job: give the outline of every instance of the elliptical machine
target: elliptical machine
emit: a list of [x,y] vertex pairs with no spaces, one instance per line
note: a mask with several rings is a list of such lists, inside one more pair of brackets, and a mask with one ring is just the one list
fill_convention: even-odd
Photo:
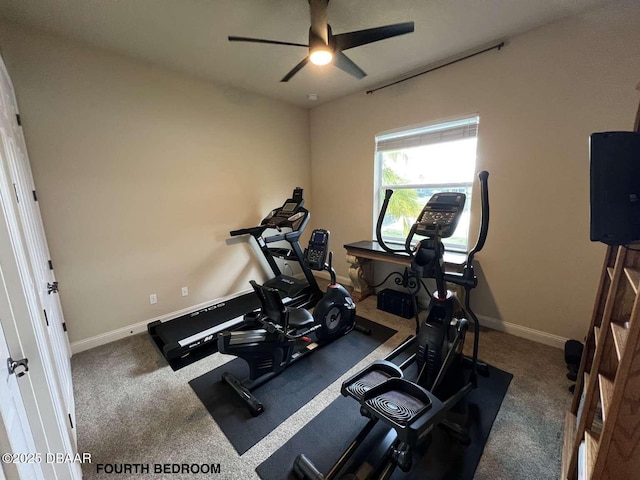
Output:
[[[411,262],[406,274],[415,281],[408,283],[416,286],[412,293],[415,300],[423,278],[434,278],[437,284],[423,322],[416,308],[416,335],[407,340],[382,360],[376,361],[343,383],[341,390],[342,396],[354,398],[360,404],[360,411],[369,421],[326,475],[320,473],[309,458],[302,453],[294,460],[293,471],[300,478],[315,480],[332,480],[338,478],[353,480],[378,479],[389,479],[397,467],[406,473],[412,468],[414,455],[418,448],[428,445],[434,426],[441,426],[462,443],[470,442],[466,430],[463,426],[450,420],[447,416],[469,392],[477,388],[477,374],[488,376],[488,366],[478,360],[479,322],[470,305],[470,291],[478,285],[473,266],[473,256],[483,248],[487,236],[489,219],[488,172],[484,171],[479,174],[482,205],[482,219],[477,243],[469,253],[462,273],[445,273],[443,266],[444,247],[441,240],[453,234],[464,206],[465,195],[458,193],[441,193],[433,195],[410,230],[403,250],[393,250],[384,243],[381,233],[382,222],[393,191],[387,190],[377,226],[377,238],[382,248],[392,253],[409,255]],[[380,420],[395,432],[395,437],[383,458],[374,470],[364,469],[366,477],[359,476],[359,471],[341,476],[350,459]],[[463,356],[462,350],[469,323],[473,324],[474,340],[472,357]],[[464,308],[446,287],[449,282],[463,287],[465,291]],[[400,365],[393,364],[392,360],[417,342],[417,351]],[[418,377],[411,381],[404,377],[404,370],[415,361],[418,368]],[[410,245],[415,234],[426,236],[414,248]],[[455,312],[463,310],[468,318],[457,318]]]
[[228,372],[223,373],[222,378],[243,400],[251,413],[256,416],[264,411],[264,405],[250,392],[279,374],[294,362],[310,353],[314,350],[348,333],[355,328],[364,333],[369,334],[369,330],[356,325],[355,304],[346,289],[336,282],[336,276],[332,264],[332,253],[328,251],[329,243],[329,231],[317,228],[312,233],[308,246],[304,253],[305,264],[312,270],[321,271],[326,270],[330,272],[331,280],[324,297],[318,302],[312,314],[307,309],[286,307],[277,289],[258,284],[254,281],[250,282],[261,304],[261,309],[245,315],[244,319],[247,329],[240,331],[225,331],[218,335],[218,352],[234,355],[246,361],[249,367],[249,378],[240,380]]

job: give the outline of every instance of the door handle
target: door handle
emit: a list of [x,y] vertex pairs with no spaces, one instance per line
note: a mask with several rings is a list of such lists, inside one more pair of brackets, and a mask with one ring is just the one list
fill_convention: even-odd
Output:
[[[29,370],[28,363],[28,359],[24,358],[19,360],[13,360],[10,356],[7,360],[7,365],[9,374],[15,374],[17,378],[24,376]],[[24,369],[20,371],[15,370],[21,367]]]

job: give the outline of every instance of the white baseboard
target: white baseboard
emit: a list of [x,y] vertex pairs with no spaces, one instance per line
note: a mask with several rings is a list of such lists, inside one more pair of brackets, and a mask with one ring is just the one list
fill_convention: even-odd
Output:
[[[154,321],[167,321],[236,296],[237,294],[212,301],[206,302],[163,315],[82,340],[71,343],[72,354],[78,353],[133,335],[145,332],[148,324]],[[478,315],[482,326],[530,340],[539,343],[562,349],[568,339],[563,337],[536,330],[531,328],[503,321],[490,317]],[[337,281],[344,285],[351,285],[348,277],[338,276]],[[327,280],[331,277],[328,272],[313,272],[317,276]],[[239,294],[247,293],[251,290],[247,290]]]
[[[187,314],[208,306],[251,291],[246,289],[245,291],[219,299],[203,303],[172,312],[147,320],[116,329],[105,333],[71,343],[71,352],[74,354],[112,342],[133,335],[145,332],[149,323],[156,321],[167,321]],[[350,285],[351,283],[347,277],[338,276],[336,280],[345,285]],[[331,277],[328,272],[314,272],[315,275],[327,280]]]
[[[565,342],[569,339],[560,336],[540,331],[527,327],[503,321],[487,316],[478,315],[482,326],[488,328],[506,333],[560,349],[564,349]],[[339,276],[337,278],[338,282],[344,285],[351,285],[350,278]],[[331,277],[327,271],[321,272],[313,272],[316,276],[327,280]]]
[[535,342],[551,346],[560,349],[564,349],[565,342],[569,339],[563,337],[536,330],[531,328],[503,321],[490,317],[478,315],[481,325],[485,327],[510,334],[523,338],[531,340]]
[[146,331],[147,324],[154,320],[150,320],[137,323],[95,336],[82,340],[71,343],[71,349],[72,355],[127,337],[127,336],[137,334]]
[[156,321],[164,322],[190,313],[220,302],[225,301],[236,296],[251,292],[253,290],[245,290],[237,294],[231,295],[215,300],[188,307],[180,310],[161,315],[157,317],[130,325],[82,340],[71,343],[71,352],[74,354],[109,343],[133,335],[145,332],[149,323]]

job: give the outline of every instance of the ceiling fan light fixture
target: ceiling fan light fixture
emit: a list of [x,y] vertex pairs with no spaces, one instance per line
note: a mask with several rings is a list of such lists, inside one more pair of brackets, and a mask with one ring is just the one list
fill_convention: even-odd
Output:
[[229,36],[227,40],[264,44],[284,45],[308,48],[306,56],[279,81],[287,82],[309,63],[320,65],[332,64],[339,69],[358,79],[366,78],[366,73],[342,52],[353,48],[413,32],[414,28],[414,22],[406,22],[376,27],[334,35],[330,26],[327,22],[327,7],[330,0],[306,0],[310,8],[309,42],[305,44],[247,37]]
[[333,59],[333,53],[328,47],[325,46],[321,47],[316,47],[310,52],[309,59],[313,64],[321,66],[329,64]]

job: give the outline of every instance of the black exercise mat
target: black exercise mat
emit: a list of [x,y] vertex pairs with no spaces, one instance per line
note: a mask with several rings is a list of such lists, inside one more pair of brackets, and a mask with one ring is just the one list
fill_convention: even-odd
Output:
[[234,359],[226,364],[190,381],[190,385],[239,454],[245,452],[347,371],[391,337],[397,331],[357,316],[358,324],[371,329],[371,335],[367,336],[355,330],[323,347],[296,362],[279,375],[252,392],[264,405],[265,411],[257,417],[252,416],[246,406],[227,384],[221,382],[222,373],[226,371],[241,379],[248,377],[248,366],[243,359]]
[[[406,474],[397,469],[391,480],[428,480],[445,479],[468,480],[472,479],[480,459],[492,426],[512,378],[511,374],[490,366],[490,378],[480,377],[478,388],[468,394],[465,400],[468,410],[468,422],[471,444],[466,447],[454,442],[447,433],[437,426],[434,430],[432,441],[426,453],[420,457],[415,456],[413,468]],[[339,397],[255,470],[263,480],[296,479],[291,470],[294,460],[299,453],[304,453],[322,473],[326,474],[348,445],[367,422],[360,414],[356,401],[350,398]],[[382,456],[395,435],[379,421],[343,472],[353,472],[364,460],[375,464]]]

